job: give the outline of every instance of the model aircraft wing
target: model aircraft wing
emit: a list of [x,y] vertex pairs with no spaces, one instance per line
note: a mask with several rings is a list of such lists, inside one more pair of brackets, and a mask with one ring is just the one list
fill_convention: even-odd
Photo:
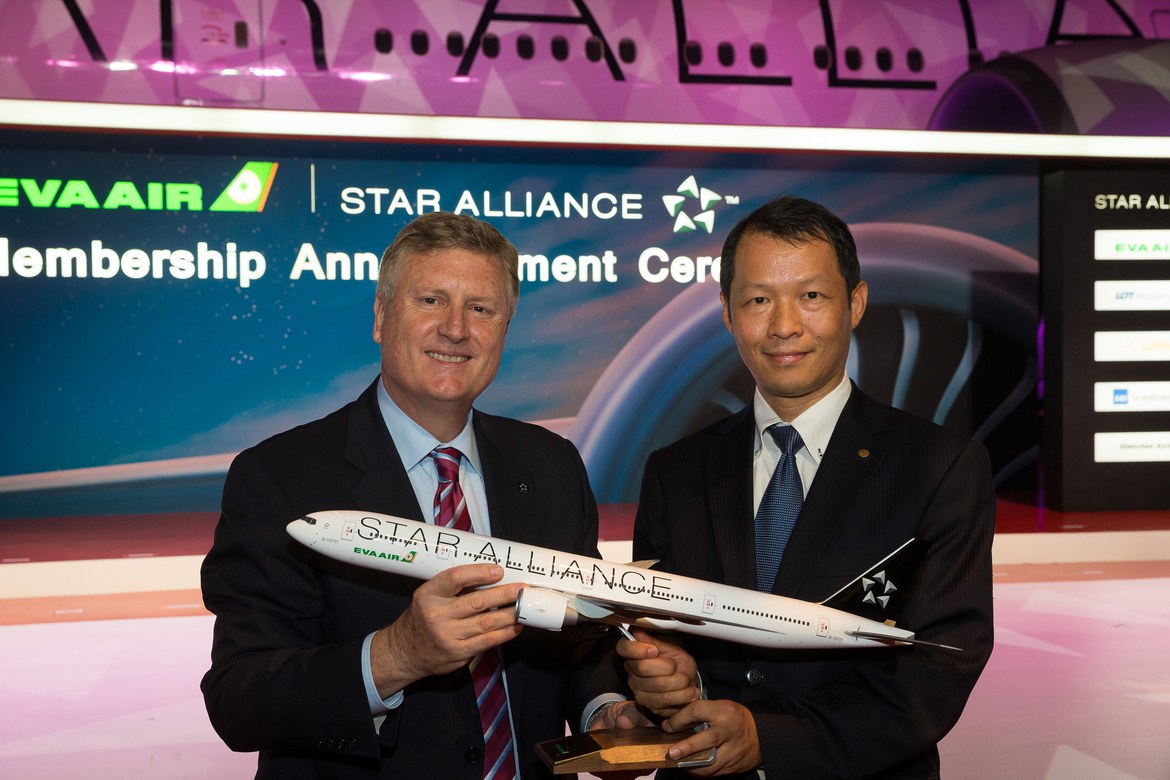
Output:
[[886,642],[893,644],[902,644],[921,645],[959,652],[963,652],[962,648],[915,638],[898,636],[878,631],[853,630],[845,632],[852,636]]
[[700,625],[713,621],[700,620],[682,613],[666,609],[647,608],[641,605],[635,606],[592,597],[578,596],[573,597],[574,606],[579,614],[592,620],[603,621],[607,620],[628,623],[635,623],[641,618],[651,618],[663,620],[670,620],[693,625]]
[[652,620],[696,626],[704,625],[709,621],[698,620],[683,613],[667,609],[660,609],[581,595],[549,588],[535,587],[522,587],[517,597],[515,612],[517,620],[524,624],[546,629],[559,630],[566,624],[574,623],[582,619],[622,626],[627,624],[640,625],[643,620]]

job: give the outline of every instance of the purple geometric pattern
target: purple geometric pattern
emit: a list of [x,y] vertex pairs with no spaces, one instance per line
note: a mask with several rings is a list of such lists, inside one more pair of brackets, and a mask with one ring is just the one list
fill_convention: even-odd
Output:
[[[1007,55],[1043,50],[1037,70],[1051,69],[1054,90],[1106,96],[1083,108],[1085,117],[1071,132],[1154,133],[1147,125],[1128,129],[1129,118],[1169,102],[1165,94],[1130,88],[1134,73],[1164,72],[1167,43],[1149,40],[1170,34],[1170,19],[1145,0],[1059,2],[1055,0],[942,0],[914,3],[879,0],[683,0],[656,2],[541,0],[406,0],[389,4],[372,0],[225,0],[217,3],[146,0],[9,0],[0,3],[0,97],[400,114],[794,126],[925,129],[945,92],[969,70]],[[1113,38],[1120,46],[1107,63],[1076,52],[1088,38]]]

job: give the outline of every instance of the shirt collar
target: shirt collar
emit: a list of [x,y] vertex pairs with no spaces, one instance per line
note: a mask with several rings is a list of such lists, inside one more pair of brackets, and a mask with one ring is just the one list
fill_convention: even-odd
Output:
[[477,474],[482,474],[471,414],[469,411],[464,427],[457,436],[448,442],[441,442],[401,410],[389,395],[380,378],[377,384],[378,403],[383,419],[395,445],[401,460],[408,472],[429,458],[430,452],[438,446],[456,447],[463,454],[464,466],[469,467]]
[[[808,452],[816,463],[820,463],[837,422],[851,392],[851,384],[847,375],[843,375],[838,385],[826,396],[815,403],[791,422],[792,426],[796,428]],[[758,453],[764,430],[782,420],[767,403],[757,387],[753,399],[753,409],[756,427],[754,451]]]

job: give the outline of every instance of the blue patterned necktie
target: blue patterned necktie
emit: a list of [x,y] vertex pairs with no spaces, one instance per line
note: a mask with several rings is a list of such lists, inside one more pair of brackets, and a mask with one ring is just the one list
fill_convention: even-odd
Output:
[[803,490],[795,459],[796,454],[803,446],[803,441],[793,426],[775,424],[766,429],[779,446],[780,454],[776,467],[761,500],[755,519],[755,544],[757,567],[757,591],[771,592],[785,548],[800,512],[803,500]]
[[[485,746],[483,779],[508,780],[515,777],[515,762],[513,754],[513,742],[499,654],[495,647],[471,659],[470,671],[478,705]],[[470,532],[472,528],[466,502],[458,480],[459,468],[462,456],[458,449],[446,447],[433,450],[430,455],[434,460],[438,476],[438,483],[433,505],[434,524]]]

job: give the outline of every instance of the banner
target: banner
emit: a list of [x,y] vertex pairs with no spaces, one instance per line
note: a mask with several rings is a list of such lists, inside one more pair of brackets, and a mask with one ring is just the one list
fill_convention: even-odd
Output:
[[[418,214],[441,209],[483,218],[498,227],[521,251],[521,297],[498,377],[477,404],[485,411],[541,422],[578,441],[602,501],[633,501],[644,453],[747,398],[732,343],[719,319],[717,283],[722,240],[736,221],[773,196],[787,192],[823,202],[856,228],[873,309],[860,329],[850,374],[881,396],[913,406],[921,392],[897,377],[912,356],[903,311],[918,305],[916,342],[925,350],[931,317],[952,316],[965,324],[986,295],[980,277],[1012,276],[1003,291],[1017,315],[1012,350],[1034,356],[1037,182],[1026,170],[1003,163],[861,157],[379,143],[374,144],[152,136],[130,137],[8,133],[0,138],[0,297],[4,359],[10,378],[0,389],[8,445],[0,453],[0,505],[7,516],[93,510],[95,495],[77,488],[129,479],[130,464],[180,464],[133,477],[158,481],[211,474],[206,490],[162,490],[154,509],[215,509],[218,482],[231,454],[285,428],[319,417],[352,399],[378,375],[378,350],[371,337],[377,261],[398,230]],[[971,345],[958,344],[954,357],[939,361],[920,351],[917,374],[937,372],[927,415],[974,434],[980,421],[946,417],[965,407],[998,406],[969,388],[946,392]],[[622,417],[647,418],[676,408],[686,412],[631,441]],[[82,469],[59,486],[74,497],[52,501],[52,474]],[[1013,316],[999,313],[987,322],[988,336]],[[626,452],[627,462],[614,471],[610,451]],[[99,502],[108,512],[133,509]]]

